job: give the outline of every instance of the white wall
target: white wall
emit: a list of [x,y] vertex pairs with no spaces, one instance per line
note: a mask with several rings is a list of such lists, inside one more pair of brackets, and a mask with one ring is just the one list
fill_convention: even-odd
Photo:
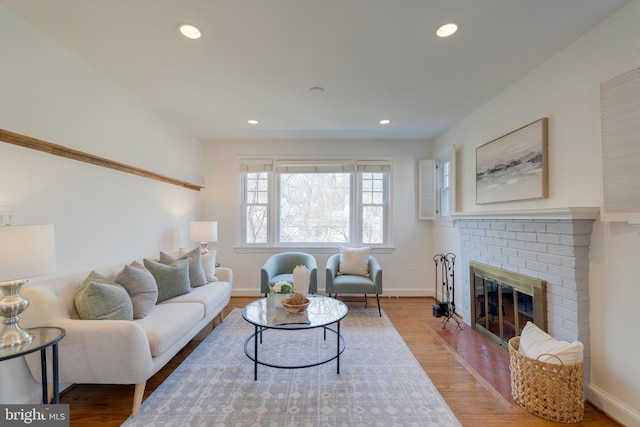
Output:
[[[532,209],[562,207],[596,207],[601,205],[599,159],[600,146],[599,121],[599,73],[628,59],[640,49],[640,1],[635,0],[507,90],[463,120],[434,141],[434,152],[454,143],[458,149],[458,210],[465,211]],[[590,277],[591,379],[589,399],[626,425],[640,425],[640,372],[637,363],[640,346],[638,337],[640,289],[640,233],[628,224],[614,224],[595,222],[590,249]],[[475,205],[475,148],[542,117],[549,117],[549,199],[542,200],[480,205]],[[456,229],[434,229],[436,246],[454,240],[459,250],[459,239]]]
[[[165,120],[104,76],[0,6],[0,128],[37,138],[197,184],[201,181],[201,144],[181,130],[168,124]],[[159,249],[171,250],[188,243],[188,222],[201,216],[200,192],[0,142],[0,206],[14,206],[16,224],[51,223],[55,225],[57,253],[57,275],[113,265],[158,254]],[[0,403],[36,403],[40,398],[40,390],[33,381],[21,358],[0,363]]]
[[[411,295],[433,295],[432,227],[431,221],[417,221],[417,160],[431,157],[427,141],[333,140],[309,140],[297,141],[261,140],[257,141],[209,141],[205,143],[205,185],[203,207],[205,219],[219,221],[218,231],[219,235],[217,260],[223,265],[231,267],[234,272],[234,295],[260,295],[260,268],[273,252],[238,253],[233,249],[238,242],[240,222],[238,157],[244,155],[319,156],[353,156],[367,154],[373,156],[389,156],[393,158],[392,190],[393,210],[391,214],[394,250],[389,253],[373,253],[383,267],[383,282],[384,296]],[[318,266],[318,288],[323,291],[325,284],[325,268],[327,257],[338,250],[338,246],[330,251],[307,251],[315,256]]]

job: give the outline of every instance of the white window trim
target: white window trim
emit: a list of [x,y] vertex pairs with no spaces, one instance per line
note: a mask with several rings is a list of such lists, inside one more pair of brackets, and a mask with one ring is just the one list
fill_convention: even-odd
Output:
[[[286,171],[289,167],[291,171],[301,172],[312,165],[321,165],[322,171],[341,170],[353,173],[353,192],[357,198],[361,198],[358,172],[388,172],[386,183],[386,221],[384,225],[385,243],[381,244],[366,244],[362,243],[359,229],[362,210],[361,200],[357,200],[353,206],[357,211],[352,212],[351,237],[351,243],[281,243],[276,241],[279,225],[276,210],[270,210],[269,214],[268,235],[268,242],[263,244],[249,244],[245,242],[244,231],[245,223],[243,206],[244,196],[244,180],[239,176],[239,197],[237,207],[241,220],[238,225],[235,251],[240,253],[263,252],[267,253],[280,251],[284,248],[306,251],[333,253],[344,245],[366,246],[376,253],[391,253],[396,249],[393,245],[391,206],[393,202],[392,187],[393,159],[389,157],[372,157],[364,159],[357,157],[349,157],[329,158],[325,157],[301,158],[288,158],[280,156],[255,158],[243,157],[238,158],[238,173],[251,172],[273,172],[269,183],[270,189],[270,205],[275,207],[279,199],[276,172],[281,171]],[[359,242],[354,242],[357,237]]]

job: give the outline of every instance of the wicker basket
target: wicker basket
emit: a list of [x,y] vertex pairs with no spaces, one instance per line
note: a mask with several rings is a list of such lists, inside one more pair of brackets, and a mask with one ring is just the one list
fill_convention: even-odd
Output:
[[512,396],[517,403],[529,412],[546,419],[563,423],[576,423],[582,420],[584,413],[584,407],[583,374],[584,362],[573,364],[552,364],[529,358],[519,352],[520,337],[515,337],[509,340],[509,346]]

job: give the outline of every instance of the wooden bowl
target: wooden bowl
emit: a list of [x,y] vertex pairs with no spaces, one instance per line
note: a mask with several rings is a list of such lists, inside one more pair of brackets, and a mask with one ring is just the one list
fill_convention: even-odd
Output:
[[307,298],[305,303],[300,305],[295,305],[289,304],[283,301],[282,305],[287,312],[294,314],[301,313],[305,312],[310,304],[310,300]]

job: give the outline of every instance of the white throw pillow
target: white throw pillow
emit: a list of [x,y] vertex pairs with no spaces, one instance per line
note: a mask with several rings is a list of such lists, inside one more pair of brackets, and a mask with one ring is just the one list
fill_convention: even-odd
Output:
[[538,360],[542,362],[554,364],[561,364],[560,360],[565,364],[575,364],[583,361],[583,344],[578,341],[571,343],[555,339],[531,322],[527,322],[520,337],[519,352],[529,358]]
[[338,274],[343,275],[349,274],[350,275],[357,275],[369,277],[369,254],[370,248],[366,247],[360,248],[355,248],[341,247],[340,260]]
[[210,250],[208,253],[202,256],[202,264],[206,277],[209,282],[217,282],[219,279],[215,276],[216,272],[216,256],[217,250]]

